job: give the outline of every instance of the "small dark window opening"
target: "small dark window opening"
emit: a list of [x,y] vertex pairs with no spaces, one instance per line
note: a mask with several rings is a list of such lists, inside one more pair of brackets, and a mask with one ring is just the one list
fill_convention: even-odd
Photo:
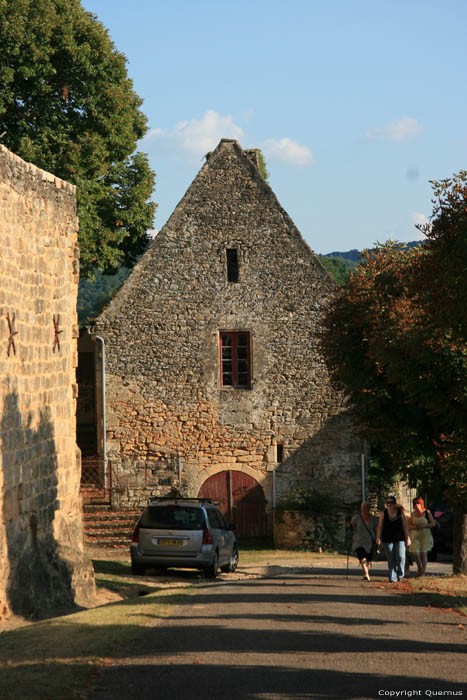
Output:
[[237,249],[226,249],[227,271],[227,278],[228,282],[239,282],[239,266],[238,253]]
[[281,463],[283,460],[283,445],[281,444],[277,444],[276,447],[276,459],[277,463]]

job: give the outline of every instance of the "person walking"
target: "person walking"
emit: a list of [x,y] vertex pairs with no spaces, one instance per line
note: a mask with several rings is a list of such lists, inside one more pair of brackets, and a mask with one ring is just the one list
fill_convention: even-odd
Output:
[[408,524],[411,540],[411,544],[409,550],[413,555],[417,566],[417,572],[416,576],[420,577],[425,575],[427,563],[427,553],[433,548],[434,542],[431,529],[435,527],[435,522],[430,511],[426,509],[423,498],[418,497],[413,499],[413,511],[409,519]]
[[386,554],[388,565],[388,576],[391,583],[403,580],[405,570],[406,548],[410,546],[411,541],[410,539],[407,520],[405,516],[403,507],[396,502],[396,497],[391,495],[386,498],[385,508],[378,521],[376,536],[376,542],[378,546],[383,545]]
[[370,570],[373,559],[373,556],[376,543],[376,531],[378,520],[375,516],[370,513],[370,507],[368,502],[361,502],[360,514],[354,515],[350,523],[353,530],[352,548],[358,558],[364,574],[363,579],[370,582]]

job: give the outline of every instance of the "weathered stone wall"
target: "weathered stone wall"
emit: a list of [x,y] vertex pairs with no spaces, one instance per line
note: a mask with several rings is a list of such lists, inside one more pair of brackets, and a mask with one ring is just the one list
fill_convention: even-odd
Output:
[[274,540],[275,546],[281,549],[303,549],[313,551],[324,551],[335,548],[339,544],[343,545],[346,534],[344,518],[344,513],[336,511],[323,518],[315,515],[311,511],[299,510],[286,510],[278,509],[274,515]]
[[90,602],[95,592],[91,563],[83,555],[82,521],[79,494],[80,467],[75,438],[75,382],[77,322],[76,305],[79,264],[75,194],[74,187],[27,163],[0,146],[0,511],[0,622],[11,614],[39,616],[61,607]]
[[[244,470],[264,487],[269,507],[299,482],[339,494],[345,501],[357,501],[361,490],[359,472],[361,444],[354,436],[343,397],[332,389],[318,342],[320,319],[335,286],[251,161],[234,141],[223,140],[211,155],[174,212],[114,299],[96,321],[93,331],[106,340],[107,446],[113,469],[114,505],[131,507],[144,502],[149,493],[166,494],[171,485],[181,486],[183,492],[195,496],[206,477],[223,470]],[[219,331],[242,330],[251,333],[252,382],[250,390],[219,387]],[[228,282],[226,271],[226,249],[237,249],[239,261],[239,282]],[[283,447],[282,462],[277,461],[277,444]]]

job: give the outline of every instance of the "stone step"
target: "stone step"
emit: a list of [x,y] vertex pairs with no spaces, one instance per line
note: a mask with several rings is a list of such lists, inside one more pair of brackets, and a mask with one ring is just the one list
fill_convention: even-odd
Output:
[[96,504],[85,503],[83,511],[83,522],[84,528],[85,542],[89,547],[106,549],[111,548],[125,548],[129,547],[134,528],[138,518],[141,513],[141,509],[135,510],[112,510],[109,505],[105,506]]
[[97,541],[90,539],[85,539],[85,545],[93,549],[93,550],[100,549],[104,550],[109,549],[122,549],[129,550],[131,539],[116,539],[108,539]]
[[119,532],[117,531],[113,533],[105,532],[106,533],[94,532],[96,533],[89,532],[85,533],[85,542],[92,543],[96,546],[104,545],[107,542],[112,542],[116,541],[123,542],[129,544],[132,538],[132,532]]
[[127,523],[125,522],[107,523],[104,525],[101,523],[96,523],[92,522],[85,525],[85,531],[90,534],[92,534],[96,532],[112,534],[116,532],[126,533],[133,532],[136,522],[131,521]]
[[86,523],[91,522],[99,522],[103,523],[112,522],[132,522],[137,520],[141,512],[121,513],[123,512],[94,512],[92,513],[84,511],[83,517]]
[[86,533],[84,539],[85,544],[94,549],[105,549],[108,547],[114,547],[129,548],[131,540],[132,533],[120,533],[113,535],[97,533],[94,535],[90,533]]

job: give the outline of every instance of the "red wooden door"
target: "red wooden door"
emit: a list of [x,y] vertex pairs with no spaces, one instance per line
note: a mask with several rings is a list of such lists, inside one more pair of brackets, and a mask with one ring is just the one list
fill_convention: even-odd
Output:
[[236,525],[236,532],[239,537],[264,537],[266,533],[265,500],[263,489],[257,481],[250,476],[240,471],[222,471],[208,478],[201,487],[198,497],[211,498],[217,503],[219,509],[229,521]]

